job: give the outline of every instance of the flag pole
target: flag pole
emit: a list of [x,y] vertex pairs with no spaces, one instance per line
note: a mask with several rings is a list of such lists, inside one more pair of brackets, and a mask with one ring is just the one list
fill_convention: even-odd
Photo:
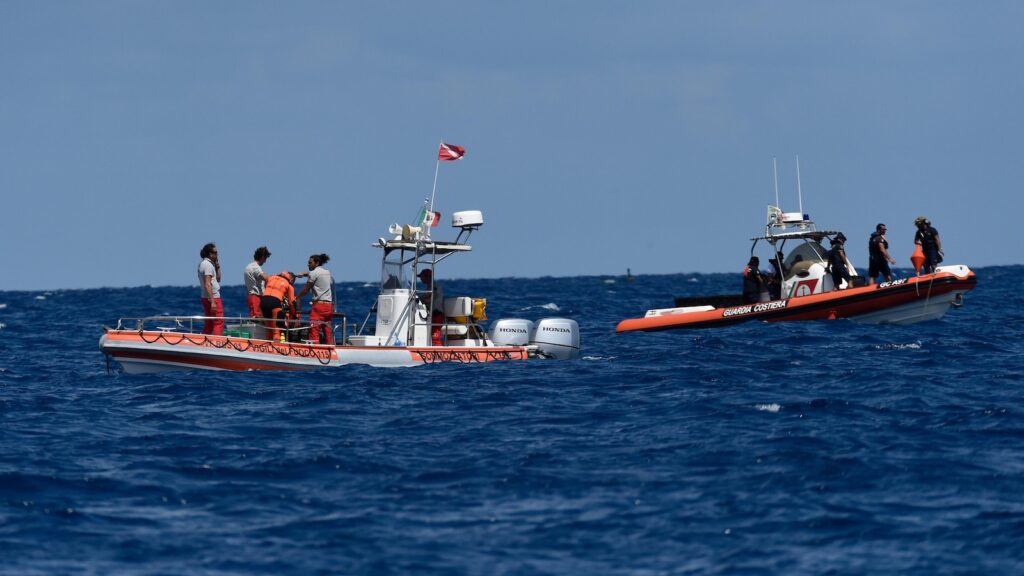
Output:
[[[432,191],[429,208],[430,211],[433,212],[433,208],[436,189],[436,185],[439,169],[440,157],[440,153],[438,153],[435,165],[435,173]],[[442,144],[443,146],[443,139],[439,144],[439,151]]]

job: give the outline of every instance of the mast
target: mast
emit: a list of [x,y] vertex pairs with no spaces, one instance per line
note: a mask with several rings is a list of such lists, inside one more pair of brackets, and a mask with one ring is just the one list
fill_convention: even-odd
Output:
[[776,158],[777,157],[773,156],[773,174],[774,180],[775,202],[775,207],[781,209],[779,202],[779,198],[777,176],[777,165]]
[[799,155],[796,156],[796,161],[798,192],[799,209],[801,215],[801,219],[803,219],[802,198],[800,172]]

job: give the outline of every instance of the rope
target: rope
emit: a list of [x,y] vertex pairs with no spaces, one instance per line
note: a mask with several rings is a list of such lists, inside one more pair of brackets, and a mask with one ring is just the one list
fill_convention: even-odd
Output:
[[[147,344],[151,344],[162,341],[169,345],[174,346],[186,341],[195,346],[207,346],[219,349],[223,349],[229,346],[237,352],[248,352],[256,347],[251,339],[235,339],[231,337],[223,337],[223,342],[219,343],[205,335],[199,335],[198,340],[193,340],[189,335],[163,331],[155,333],[156,337],[151,340],[146,338],[146,332],[140,330],[138,334],[141,340]],[[316,350],[311,344],[303,345],[295,344],[280,346],[276,342],[268,341],[266,347],[281,356],[297,356],[305,359],[314,358],[322,365],[329,365],[331,360],[330,354],[326,355],[316,354]],[[178,337],[172,341],[172,336]]]

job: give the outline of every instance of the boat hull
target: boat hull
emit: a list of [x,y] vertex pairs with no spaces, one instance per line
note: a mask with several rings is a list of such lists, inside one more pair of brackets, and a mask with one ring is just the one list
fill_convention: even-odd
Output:
[[409,367],[442,362],[475,363],[528,359],[530,348],[522,346],[371,347],[318,345],[301,343],[279,343],[266,340],[162,331],[143,331],[109,330],[100,338],[100,350],[118,362],[126,373],[153,373],[182,370],[221,370],[236,371],[259,370],[313,370],[355,364],[385,367]]
[[[948,266],[935,273],[873,285],[774,301],[705,310],[683,311],[650,311],[646,317],[623,320],[617,325],[616,332],[647,331],[718,327],[754,320],[772,322],[848,318],[858,322],[878,324],[909,324],[941,318],[951,306],[960,302],[964,294],[976,286],[976,275],[965,266]],[[664,312],[652,316],[651,312]]]

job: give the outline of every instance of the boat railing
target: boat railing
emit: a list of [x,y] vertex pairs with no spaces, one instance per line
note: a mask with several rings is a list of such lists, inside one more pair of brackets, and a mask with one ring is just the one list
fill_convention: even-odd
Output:
[[[163,315],[143,317],[123,317],[118,319],[116,326],[113,330],[124,331],[153,331],[195,334],[202,333],[206,321],[222,321],[225,327],[224,336],[252,337],[251,333],[247,336],[242,336],[246,328],[252,327],[267,328],[272,321],[262,317],[228,316],[170,316]],[[297,336],[286,338],[290,341],[298,340],[298,335],[306,334],[313,325],[322,326],[336,333],[340,327],[342,335],[347,335],[348,330],[347,319],[344,313],[335,312],[331,321],[312,320],[293,321],[295,326],[287,325],[274,327],[276,331]],[[340,326],[333,320],[341,320]]]

